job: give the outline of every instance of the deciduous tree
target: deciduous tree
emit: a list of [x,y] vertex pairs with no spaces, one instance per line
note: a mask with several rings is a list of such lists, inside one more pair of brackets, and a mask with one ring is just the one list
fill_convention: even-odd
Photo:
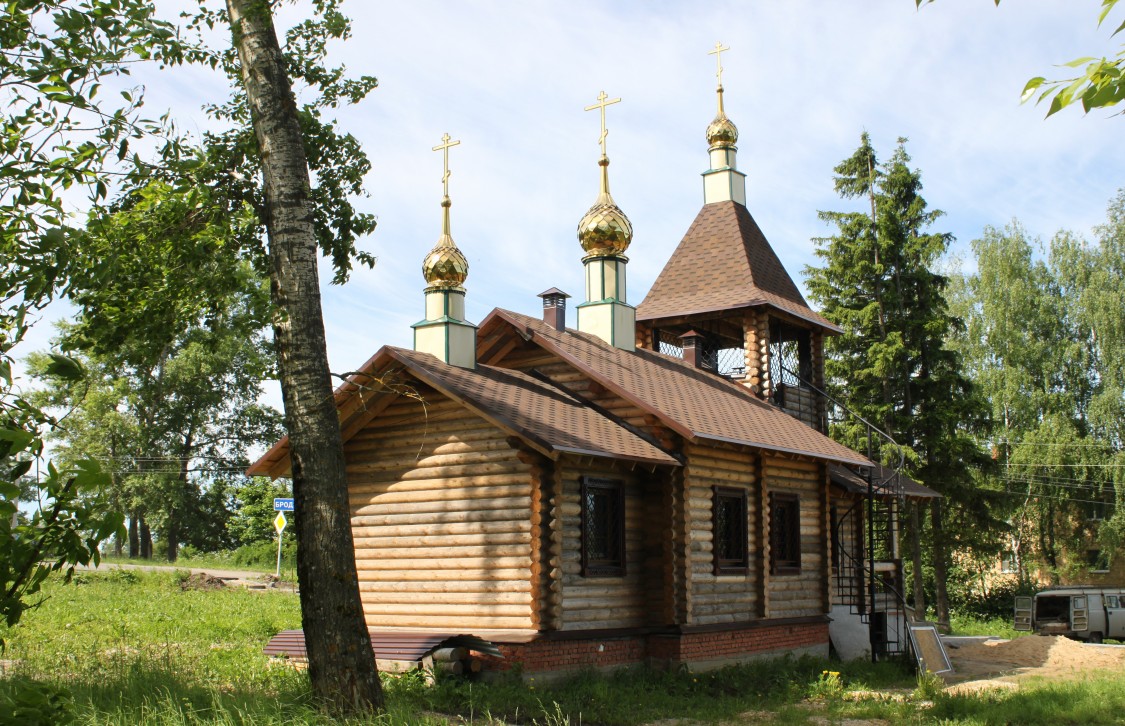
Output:
[[316,697],[336,711],[349,713],[382,707],[382,693],[360,598],[354,556],[342,444],[327,361],[317,268],[317,242],[308,168],[298,110],[273,23],[271,7],[267,0],[227,0],[227,11],[261,159],[270,261],[271,294],[276,308],[274,330],[290,450],[297,527],[299,532],[298,561],[303,624],[313,689]]

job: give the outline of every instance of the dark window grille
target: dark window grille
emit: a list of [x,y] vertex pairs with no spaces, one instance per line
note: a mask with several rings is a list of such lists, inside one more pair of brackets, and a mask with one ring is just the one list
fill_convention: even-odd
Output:
[[[720,342],[714,336],[705,336],[700,354],[700,367],[732,378],[741,378],[745,376],[745,349],[741,347],[722,348]],[[662,354],[683,358],[684,352],[679,334],[668,330],[656,329],[654,333],[655,349]]]
[[712,534],[713,568],[714,574],[746,574],[749,568],[748,545],[748,520],[747,493],[745,489],[713,487],[713,529]]
[[796,494],[779,493],[775,492],[770,494],[770,562],[772,574],[795,574],[800,572],[800,528],[799,499]]
[[624,487],[620,480],[601,479],[587,476],[581,479],[581,561],[582,575],[586,577],[608,577],[625,575],[625,538]]
[[770,379],[775,387],[781,385],[807,387],[807,382],[811,382],[813,376],[811,350],[811,334],[808,330],[784,324],[775,319],[770,326]]
[[679,337],[670,331],[662,329],[655,329],[654,334],[656,351],[663,354],[681,358],[683,358],[683,351],[682,342]]

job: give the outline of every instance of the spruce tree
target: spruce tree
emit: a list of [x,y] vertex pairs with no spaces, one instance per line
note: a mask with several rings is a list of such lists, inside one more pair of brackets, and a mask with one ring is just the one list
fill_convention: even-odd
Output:
[[[958,355],[945,344],[952,331],[960,324],[950,313],[944,298],[948,280],[935,269],[952,240],[951,234],[928,231],[943,212],[930,209],[922,195],[921,173],[912,167],[902,138],[889,161],[880,164],[866,132],[857,151],[835,168],[835,190],[845,199],[863,198],[864,211],[819,213],[822,220],[836,227],[836,235],[815,240],[822,266],[805,268],[810,298],[821,306],[822,313],[845,332],[826,344],[826,377],[830,392],[853,411],[888,433],[901,448],[894,449],[885,441],[873,441],[875,455],[894,465],[905,454],[906,473],[945,495],[931,506],[931,550],[938,621],[948,624],[948,605],[944,583],[950,545],[943,526],[942,507],[953,508],[960,519],[969,514],[980,524],[991,524],[972,475],[988,462],[971,435],[983,423],[987,412],[962,370]],[[846,416],[832,425],[832,436],[862,452],[867,446],[867,427],[854,416]],[[916,538],[913,550],[916,604],[920,604],[921,549]],[[911,516],[915,536],[920,524],[917,510]]]

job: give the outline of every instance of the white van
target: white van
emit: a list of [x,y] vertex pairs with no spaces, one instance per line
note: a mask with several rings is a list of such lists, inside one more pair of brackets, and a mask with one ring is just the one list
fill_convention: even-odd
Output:
[[1051,588],[1033,596],[1018,596],[1015,601],[1015,630],[1035,631],[1039,635],[1060,635],[1093,643],[1101,643],[1105,638],[1125,640],[1125,588],[1075,586]]

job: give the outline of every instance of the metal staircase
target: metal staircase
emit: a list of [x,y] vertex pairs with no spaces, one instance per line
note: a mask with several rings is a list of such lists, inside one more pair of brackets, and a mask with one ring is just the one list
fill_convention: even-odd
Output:
[[909,652],[909,637],[906,629],[909,612],[904,595],[902,562],[899,551],[899,540],[903,500],[903,489],[898,471],[881,468],[866,472],[867,493],[840,516],[838,527],[841,532],[851,530],[853,537],[839,537],[835,589],[840,604],[845,605],[869,627],[872,658],[877,661]]

